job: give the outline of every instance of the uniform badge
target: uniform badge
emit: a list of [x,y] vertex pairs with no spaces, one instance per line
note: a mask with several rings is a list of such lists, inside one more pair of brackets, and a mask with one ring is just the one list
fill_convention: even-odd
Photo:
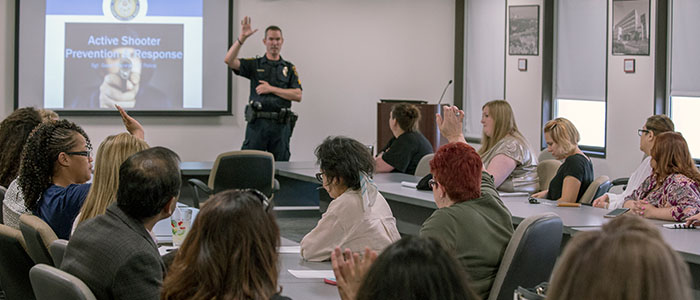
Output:
[[140,0],[111,0],[110,6],[111,12],[116,19],[123,21],[127,21],[131,20],[138,14],[140,7]]
[[288,67],[286,66],[285,65],[282,71],[283,76],[286,77],[287,77],[288,71]]

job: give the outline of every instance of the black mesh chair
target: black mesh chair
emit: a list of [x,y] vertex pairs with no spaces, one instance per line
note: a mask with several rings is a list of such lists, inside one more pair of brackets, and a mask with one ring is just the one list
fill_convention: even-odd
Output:
[[519,286],[532,287],[544,281],[548,281],[560,250],[563,228],[561,219],[555,213],[546,213],[528,217],[520,223],[512,236],[504,254],[489,295],[488,300],[511,300],[515,291]]
[[257,150],[242,150],[223,153],[217,156],[209,176],[208,184],[204,184],[201,180],[195,179],[189,179],[188,182],[193,187],[195,200],[193,203],[194,207],[199,208],[199,189],[208,195],[212,195],[224,190],[233,189],[241,189],[250,188],[259,190],[270,199],[279,188],[279,183],[274,177],[275,171],[274,162],[274,157],[271,153]]

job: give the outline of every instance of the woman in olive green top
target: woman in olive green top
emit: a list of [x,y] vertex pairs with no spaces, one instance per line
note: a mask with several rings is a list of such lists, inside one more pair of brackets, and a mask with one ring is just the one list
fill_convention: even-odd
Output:
[[451,143],[441,147],[430,162],[431,172],[434,176],[431,185],[438,209],[423,223],[419,236],[436,238],[447,250],[455,255],[472,280],[472,287],[483,299],[487,299],[503,255],[513,233],[511,214],[500,199],[495,187],[493,176],[484,171],[479,154],[470,146],[465,143]]

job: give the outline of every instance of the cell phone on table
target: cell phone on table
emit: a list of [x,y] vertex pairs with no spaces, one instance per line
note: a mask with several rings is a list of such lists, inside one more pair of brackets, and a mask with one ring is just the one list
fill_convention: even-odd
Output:
[[324,278],[324,283],[331,285],[337,285],[336,278]]
[[619,208],[611,211],[605,215],[603,216],[606,218],[614,218],[623,214],[630,210],[628,209],[630,208]]

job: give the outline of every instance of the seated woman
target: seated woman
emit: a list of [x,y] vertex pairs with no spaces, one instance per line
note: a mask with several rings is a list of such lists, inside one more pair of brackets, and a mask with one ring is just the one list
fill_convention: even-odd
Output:
[[378,258],[375,252],[366,251],[364,257],[354,256],[349,250],[344,254],[337,247],[332,256],[332,263],[341,299],[346,300],[396,299],[405,300],[465,300],[480,299],[469,286],[468,277],[455,258],[441,247],[440,243],[433,239],[408,236],[386,248]]
[[472,147],[463,142],[447,144],[439,148],[429,165],[433,176],[431,185],[435,202],[438,208],[423,224],[420,230],[420,236],[434,238],[439,241],[449,253],[454,253],[462,267],[471,278],[475,292],[483,299],[487,299],[503,255],[514,231],[511,214],[500,199],[494,183],[494,178],[483,170],[480,156]]
[[[66,120],[60,120],[52,122],[45,122],[41,124],[34,130],[24,146],[19,178],[19,186],[25,201],[26,210],[44,220],[54,231],[59,239],[68,239],[71,232],[72,225],[92,185],[85,183],[91,179],[92,173],[92,147],[88,136],[78,125]],[[143,138],[143,128],[119,107],[126,129],[135,136]]]
[[[533,192],[537,190],[538,184],[536,169],[537,159],[533,155],[530,145],[519,131],[517,127],[512,109],[508,102],[503,100],[493,100],[485,104],[482,108],[482,117],[481,122],[483,127],[481,147],[478,152],[487,172],[494,177],[494,182],[498,190],[506,192]],[[456,118],[448,118],[443,121],[441,115],[437,116],[441,132],[446,137],[450,143],[459,142],[464,142],[464,137],[462,133],[462,122],[465,114],[456,108],[449,108],[445,107],[443,111],[448,108],[452,115],[459,113]]]
[[19,216],[26,211],[23,198],[19,189],[17,178],[20,162],[21,153],[25,143],[33,129],[42,122],[41,114],[31,107],[17,109],[0,123],[0,145],[3,145],[3,151],[0,151],[0,185],[7,188],[2,205],[3,218],[4,224],[13,228],[19,229]]
[[674,131],[674,123],[666,115],[655,115],[648,118],[644,126],[638,132],[640,139],[640,149],[646,156],[636,170],[630,176],[625,190],[621,194],[607,193],[593,201],[593,206],[601,208],[611,209],[620,208],[624,203],[624,199],[640,186],[645,179],[652,174],[651,159],[650,152],[655,140],[658,135],[665,132]]
[[691,276],[688,267],[679,254],[666,244],[655,226],[638,217],[624,215],[610,221],[598,231],[586,231],[578,233],[569,241],[554,269],[547,294],[547,299],[590,299],[613,300],[692,299]]
[[72,230],[73,230],[82,222],[105,213],[107,207],[116,201],[116,195],[119,182],[119,167],[130,155],[149,148],[148,144],[142,139],[135,137],[128,133],[119,133],[121,134],[108,136],[100,145],[97,151],[93,181],[80,212],[76,218]]
[[433,152],[433,148],[429,141],[417,130],[418,122],[421,118],[419,110],[414,105],[402,103],[394,105],[390,114],[390,118],[389,123],[393,136],[384,148],[380,150],[378,155],[375,159],[377,173],[394,172],[399,172],[413,175],[420,160],[424,156]]
[[536,192],[538,185],[538,181],[536,169],[537,161],[529,144],[517,127],[512,109],[508,102],[503,100],[493,100],[485,104],[482,108],[482,117],[483,133],[481,143],[481,147],[478,152],[488,173],[494,177],[495,186],[500,190],[506,192]]
[[594,179],[593,167],[591,162],[578,147],[578,143],[580,139],[579,133],[575,127],[568,119],[562,118],[557,118],[547,122],[544,127],[545,140],[547,144],[547,151],[551,153],[557,159],[564,161],[551,181],[548,189],[532,195],[534,197],[573,203],[578,202],[588,187]]
[[315,152],[321,172],[317,174],[317,178],[321,181],[324,188],[333,199],[315,228],[308,233],[301,241],[301,254],[304,259],[312,261],[319,261],[328,260],[335,247],[349,248],[354,252],[362,251],[366,247],[378,252],[400,238],[396,225],[396,221],[387,202],[379,192],[371,177],[374,170],[374,161],[364,145],[353,139],[342,137],[328,137],[316,148]]
[[279,271],[277,249],[280,245],[280,233],[268,199],[261,193],[256,190],[228,190],[213,195],[203,206],[190,231],[175,257],[164,280],[161,295],[162,300],[207,299],[290,299],[279,295],[278,280]]
[[687,143],[680,133],[672,132],[659,134],[651,150],[651,159],[652,173],[632,194],[625,198],[624,207],[631,208],[631,212],[647,218],[675,221],[683,221],[689,217],[700,213],[700,193],[699,189],[700,173],[696,167],[689,151]]

